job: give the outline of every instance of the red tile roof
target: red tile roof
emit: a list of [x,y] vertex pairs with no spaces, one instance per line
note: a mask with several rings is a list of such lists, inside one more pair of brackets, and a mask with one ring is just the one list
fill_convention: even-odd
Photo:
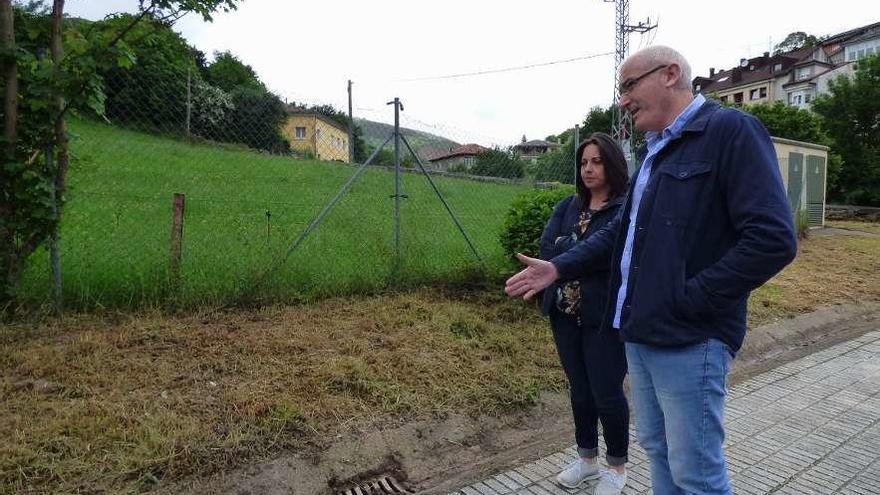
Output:
[[443,153],[430,158],[429,161],[438,161],[438,160],[451,158],[459,156],[474,156],[479,154],[488,150],[488,149],[477,144],[469,143],[453,149],[446,153]]

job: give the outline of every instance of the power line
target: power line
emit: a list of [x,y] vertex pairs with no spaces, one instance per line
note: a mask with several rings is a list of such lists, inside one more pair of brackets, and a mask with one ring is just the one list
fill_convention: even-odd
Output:
[[520,66],[463,73],[439,76],[433,76],[417,78],[403,79],[394,82],[410,82],[436,80],[475,76],[521,70],[567,63],[596,58],[604,56],[613,55],[615,52],[606,52],[604,53],[594,54],[566,59]]

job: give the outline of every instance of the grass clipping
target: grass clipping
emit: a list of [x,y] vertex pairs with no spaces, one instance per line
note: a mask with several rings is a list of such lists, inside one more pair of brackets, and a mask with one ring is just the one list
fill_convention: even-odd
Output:
[[118,322],[86,316],[40,327],[10,326],[3,331],[0,364],[3,370],[2,394],[5,406],[0,413],[0,494],[51,487],[53,491],[86,491],[148,485],[161,479],[213,472],[274,451],[305,448],[352,426],[381,426],[423,415],[443,415],[451,412],[498,414],[534,403],[540,390],[560,390],[565,386],[548,328],[535,309],[497,294],[439,295],[427,289],[411,293],[367,298],[331,299],[314,305],[173,319],[161,316],[120,317]]
[[[315,451],[347,429],[387,426],[426,415],[442,416],[455,411],[470,414],[504,414],[533,404],[540,392],[565,388],[548,325],[533,306],[504,298],[499,288],[486,291],[449,293],[438,289],[423,289],[401,294],[326,300],[318,304],[177,318],[154,315],[81,316],[52,323],[6,326],[0,332],[0,391],[4,406],[0,411],[0,493],[43,492],[91,492],[147,490],[163,480],[194,474],[204,475],[284,450]],[[750,324],[754,326],[837,303],[880,300],[880,237],[813,237],[801,243],[798,260],[754,294],[750,306]]]

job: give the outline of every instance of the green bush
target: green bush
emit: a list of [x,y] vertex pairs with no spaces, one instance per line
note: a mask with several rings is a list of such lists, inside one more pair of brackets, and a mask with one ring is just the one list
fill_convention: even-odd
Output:
[[549,219],[556,204],[566,197],[574,193],[574,186],[564,186],[559,188],[550,190],[534,190],[523,193],[514,198],[506,215],[500,237],[500,242],[506,254],[522,253],[533,256],[537,256],[539,252],[538,244],[545,225]]

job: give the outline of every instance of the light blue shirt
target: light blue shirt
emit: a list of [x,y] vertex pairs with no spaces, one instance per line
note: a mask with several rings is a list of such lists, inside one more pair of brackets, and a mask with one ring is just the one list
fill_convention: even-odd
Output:
[[697,111],[706,100],[702,94],[698,94],[691,102],[662,133],[646,132],[647,148],[647,153],[632,192],[632,204],[629,217],[629,223],[620,265],[621,283],[617,296],[617,301],[613,324],[614,329],[619,329],[628,286],[628,280],[632,259],[634,236],[641,200],[652,171],[653,161],[657,154],[672,140],[679,136],[683,127]]

